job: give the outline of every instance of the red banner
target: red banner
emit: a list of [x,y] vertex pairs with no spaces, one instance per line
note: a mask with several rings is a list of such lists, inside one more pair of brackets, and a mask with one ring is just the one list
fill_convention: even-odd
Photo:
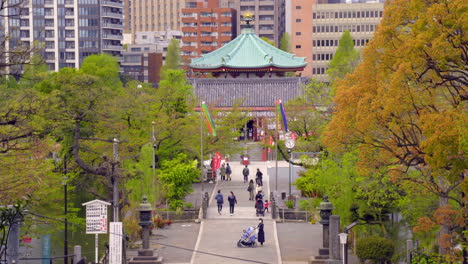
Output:
[[217,151],[212,159],[211,163],[211,167],[214,172],[215,171],[219,168],[220,168],[221,164],[222,157],[220,153],[218,152]]

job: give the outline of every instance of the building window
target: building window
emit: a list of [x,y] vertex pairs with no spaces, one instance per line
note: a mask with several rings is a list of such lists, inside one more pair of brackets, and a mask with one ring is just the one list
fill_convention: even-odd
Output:
[[299,35],[301,35],[301,32],[296,32],[295,34],[298,36]]
[[295,45],[296,49],[300,49],[301,47],[301,45],[296,45],[296,47]]
[[297,11],[298,10],[303,8],[300,6],[296,6]]
[[296,19],[296,22],[299,23],[303,20],[300,19]]

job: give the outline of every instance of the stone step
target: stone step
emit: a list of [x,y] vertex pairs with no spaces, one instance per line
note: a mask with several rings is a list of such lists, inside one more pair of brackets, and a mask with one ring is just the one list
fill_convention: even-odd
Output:
[[[130,264],[162,264],[163,262],[163,258],[159,256],[155,259],[151,259],[155,257],[137,257],[134,258],[127,263]],[[137,258],[139,259],[137,260],[136,258]]]

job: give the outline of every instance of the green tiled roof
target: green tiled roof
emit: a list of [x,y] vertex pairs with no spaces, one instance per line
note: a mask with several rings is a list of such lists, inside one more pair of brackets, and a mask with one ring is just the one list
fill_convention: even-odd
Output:
[[306,66],[305,58],[297,57],[293,54],[285,52],[275,47],[264,41],[255,35],[252,28],[246,28],[242,30],[242,34],[227,44],[218,49],[199,58],[193,59],[189,67],[196,69],[210,69],[225,68],[250,69],[272,67],[287,69],[292,68],[301,68]]

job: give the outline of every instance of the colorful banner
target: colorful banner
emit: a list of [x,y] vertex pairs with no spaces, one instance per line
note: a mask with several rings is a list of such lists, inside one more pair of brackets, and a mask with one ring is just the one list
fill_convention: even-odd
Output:
[[283,128],[285,132],[288,132],[288,126],[286,117],[283,105],[281,101],[282,100],[278,100],[276,105],[277,111],[278,116],[280,117]]
[[206,122],[209,132],[214,136],[216,136],[216,130],[213,119],[212,118],[211,114],[210,114],[207,106],[205,102],[202,102],[201,108],[205,117]]

